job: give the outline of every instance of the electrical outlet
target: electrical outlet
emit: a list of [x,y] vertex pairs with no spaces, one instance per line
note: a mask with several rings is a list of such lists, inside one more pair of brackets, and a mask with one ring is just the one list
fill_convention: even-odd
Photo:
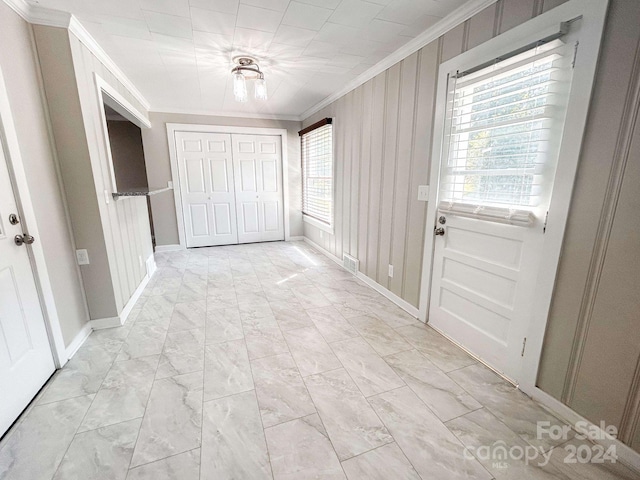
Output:
[[173,188],[173,183],[172,181],[168,181],[167,184],[168,188],[172,188],[171,189]]
[[78,265],[89,265],[90,263],[88,253],[89,252],[85,249],[77,249],[76,252],[77,261]]
[[427,202],[429,199],[429,185],[419,185],[418,190],[418,201],[422,201]]
[[389,265],[388,268],[388,276],[392,278],[393,278],[394,274],[394,269],[393,265]]

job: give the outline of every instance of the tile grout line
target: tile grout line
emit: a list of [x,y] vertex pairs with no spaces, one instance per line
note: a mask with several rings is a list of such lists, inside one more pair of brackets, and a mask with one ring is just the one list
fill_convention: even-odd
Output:
[[[342,470],[346,477],[346,472],[345,472],[334,444],[330,437],[329,432],[326,427],[325,423],[315,402],[308,389],[305,379],[302,375],[299,368],[298,364],[295,358],[292,354],[288,343],[285,338],[285,342],[290,353],[289,354],[293,360],[295,365],[302,380],[306,391],[313,405],[316,410],[316,414],[322,425],[326,433],[326,438],[330,445]],[[332,371],[340,370],[340,368],[329,370]],[[342,365],[342,363],[338,358],[338,360]],[[306,377],[312,376],[310,374]],[[320,373],[318,373],[312,375],[316,375]]]
[[256,402],[258,418],[262,427],[262,434],[267,455],[267,459],[269,466],[269,470],[271,473],[271,479],[275,478],[273,472],[273,466],[271,460],[271,455],[269,451],[269,447],[266,438],[264,423],[262,418],[262,414],[260,410],[260,405],[258,399],[256,388],[256,383],[250,356],[248,346],[246,342],[246,336],[244,324],[241,315],[240,318],[240,325],[243,332],[243,341],[245,348],[247,352],[247,356],[253,385],[253,390]]
[[[299,375],[302,381],[308,396],[316,411],[315,415],[317,415],[326,433],[326,438],[331,446],[333,451],[345,477],[346,477],[346,473],[343,468],[342,463],[327,429],[316,403],[308,390],[308,388],[304,377],[301,372],[297,361],[291,351],[289,343],[286,338],[278,323],[278,326],[285,341],[289,355],[293,361]],[[312,317],[309,315],[310,319],[313,324],[313,328],[317,330],[319,334],[327,344],[335,357],[335,353],[326,339],[318,329]],[[336,356],[342,367],[323,372],[318,372],[307,376],[307,378],[311,376],[338,370],[342,369],[346,370],[341,360]],[[305,416],[289,421],[298,420],[307,416],[306,414]],[[291,331],[296,330],[300,330],[298,329],[292,329]],[[283,422],[280,424],[287,423],[288,422]],[[310,328],[308,327],[300,327],[303,328]],[[309,279],[312,282],[313,284],[313,280]],[[276,425],[274,425],[269,427],[270,428]]]
[[[145,416],[146,416],[153,389],[156,382],[157,371],[158,371],[163,354],[169,326],[170,326],[171,320],[169,322],[162,346],[158,355],[159,356],[155,371],[153,375],[153,380],[146,400],[145,407],[136,437],[127,469],[127,476],[132,467],[131,466],[133,458],[135,454],[138,443],[143,426]],[[171,308],[170,319],[173,315],[179,294],[176,295],[176,300]],[[181,277],[181,285],[184,278],[184,271]],[[147,300],[143,306],[144,307],[149,300]],[[139,318],[136,318],[136,324]]]
[[[84,422],[88,413],[96,398],[98,393],[101,389],[104,382],[108,375],[111,371],[124,344],[124,340],[118,349],[114,354],[113,359],[98,388],[94,394],[87,394],[60,400],[61,401],[69,400],[73,398],[80,398],[84,396],[93,395],[93,397],[82,418],[75,430],[75,432],[59,462],[52,476],[54,478],[64,461],[73,442],[79,434],[78,431]],[[46,404],[58,403],[56,402],[51,402]],[[89,431],[97,430],[98,429],[88,430]],[[97,345],[101,346],[103,343]],[[85,433],[84,431],[79,433]],[[112,425],[108,425],[107,427]]]

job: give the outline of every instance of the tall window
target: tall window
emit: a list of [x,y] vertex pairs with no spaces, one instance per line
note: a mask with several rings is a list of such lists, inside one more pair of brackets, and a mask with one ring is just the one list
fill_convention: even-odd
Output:
[[552,187],[571,77],[572,46],[567,46],[558,39],[471,73],[454,75],[450,78],[446,124],[445,167],[442,172],[441,199],[452,204],[500,207],[529,210],[547,203]]
[[333,218],[333,152],[332,129],[332,119],[327,118],[299,132],[301,139],[302,173],[303,180],[302,191],[302,197],[303,203],[302,208],[303,214],[327,225],[331,225]]

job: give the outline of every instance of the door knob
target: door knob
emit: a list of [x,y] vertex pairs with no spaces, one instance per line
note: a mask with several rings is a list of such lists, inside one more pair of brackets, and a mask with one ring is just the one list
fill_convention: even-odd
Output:
[[443,236],[445,233],[445,229],[441,227],[434,229],[434,234],[437,236]]
[[21,246],[24,244],[30,245],[34,243],[36,239],[32,236],[25,233],[24,235],[17,235],[14,237],[14,241],[17,246]]

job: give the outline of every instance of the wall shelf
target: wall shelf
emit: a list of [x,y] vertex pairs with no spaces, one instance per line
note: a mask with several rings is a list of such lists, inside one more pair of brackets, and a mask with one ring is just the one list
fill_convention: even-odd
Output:
[[125,197],[150,196],[158,194],[167,191],[172,190],[172,187],[153,188],[143,187],[137,188],[128,188],[118,192],[113,192],[112,195],[114,199]]

